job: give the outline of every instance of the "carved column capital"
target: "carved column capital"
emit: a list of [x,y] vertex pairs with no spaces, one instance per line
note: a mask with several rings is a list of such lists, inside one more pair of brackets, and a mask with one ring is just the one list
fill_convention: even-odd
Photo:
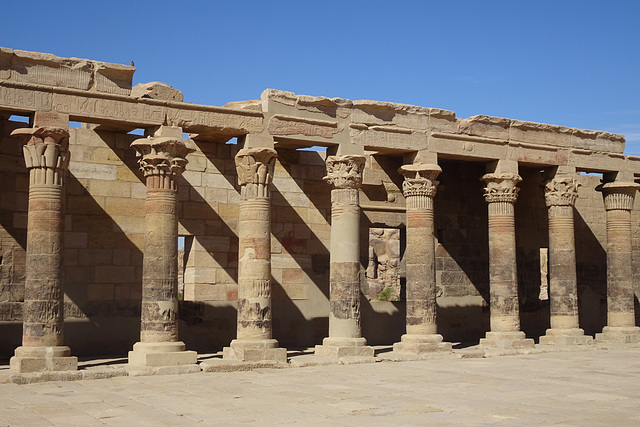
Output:
[[327,175],[322,180],[331,184],[337,189],[359,189],[362,184],[362,174],[366,160],[365,156],[359,155],[344,155],[340,156],[329,156],[326,160],[326,167]]
[[273,177],[277,153],[274,149],[263,147],[257,147],[253,148],[244,148],[238,151],[235,157],[235,161],[238,178],[238,182],[241,187],[241,196],[243,200],[262,197],[266,198],[270,196],[269,187]]
[[510,173],[489,173],[491,174],[486,174],[480,179],[486,183],[484,196],[487,203],[501,202],[505,202],[513,204],[516,202],[519,190],[517,184],[523,180],[518,174]]
[[[23,151],[26,167],[31,170],[36,170],[31,175],[31,183],[37,185],[62,185],[64,174],[68,168],[70,158],[68,148],[69,142],[68,117],[54,112],[36,112],[34,119],[34,127],[15,129],[10,135],[20,137],[25,140]],[[48,173],[43,170],[52,171]]]
[[181,175],[185,168],[187,163],[186,156],[196,150],[191,146],[191,142],[182,138],[182,129],[177,127],[161,126],[159,130],[153,136],[137,139],[130,145],[138,152],[140,169],[142,170],[147,180],[148,189],[167,190],[176,190],[176,180]]
[[640,184],[633,182],[614,181],[614,182],[603,183],[596,187],[596,190],[602,192],[604,200],[605,210],[622,210],[631,211],[633,208],[634,199],[636,193],[640,187]]
[[557,176],[552,179],[545,182],[544,189],[546,204],[548,207],[555,206],[574,206],[576,200],[578,196],[578,188],[581,184],[577,181],[575,177],[571,175],[566,175],[562,176]]
[[405,198],[420,196],[433,198],[436,194],[438,182],[436,179],[442,170],[438,165],[434,164],[416,163],[402,166],[397,170],[404,176],[403,191]]

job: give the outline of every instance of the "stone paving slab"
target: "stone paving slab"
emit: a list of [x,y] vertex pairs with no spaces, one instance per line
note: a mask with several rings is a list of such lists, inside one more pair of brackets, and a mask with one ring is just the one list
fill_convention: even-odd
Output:
[[123,376],[102,379],[24,384],[0,384],[0,426],[73,425],[93,426],[98,425],[175,426],[200,424],[235,425],[254,423],[262,425],[299,424],[311,426],[402,425],[525,426],[556,425],[571,426],[640,425],[640,348],[604,349],[594,347],[589,351],[555,352],[488,358],[435,358],[428,360],[340,365],[319,365],[288,369],[257,368],[251,371],[229,372],[202,372],[179,375]]

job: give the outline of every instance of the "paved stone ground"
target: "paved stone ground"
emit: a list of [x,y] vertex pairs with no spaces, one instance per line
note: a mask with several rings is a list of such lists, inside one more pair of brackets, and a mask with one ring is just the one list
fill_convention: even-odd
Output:
[[212,373],[203,372],[179,375],[125,376],[97,380],[59,381],[21,385],[0,383],[0,425],[23,426],[91,426],[95,425],[176,426],[199,424],[238,425],[253,423],[260,425],[298,424],[307,426],[322,425],[342,426],[363,425],[455,425],[476,426],[489,425],[546,426],[550,425],[591,426],[640,426],[640,348],[616,349],[593,349],[586,351],[556,352],[486,358],[437,358],[432,360],[304,367],[287,369],[260,369],[246,372]]

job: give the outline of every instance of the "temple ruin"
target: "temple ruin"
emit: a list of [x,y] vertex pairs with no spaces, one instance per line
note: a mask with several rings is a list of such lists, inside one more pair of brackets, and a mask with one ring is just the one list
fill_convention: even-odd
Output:
[[431,352],[451,352],[453,343],[476,344],[484,350],[523,351],[537,345],[547,347],[640,342],[636,296],[640,270],[640,215],[633,202],[640,181],[640,157],[625,155],[623,135],[479,115],[461,119],[452,111],[387,102],[306,96],[267,88],[257,100],[233,102],[220,107],[185,103],[181,92],[159,81],[131,87],[135,67],[0,48],[0,354],[10,360],[13,373],[76,370],[78,356],[119,355],[135,366],[195,365],[198,353],[223,352],[223,361],[287,363],[287,349],[313,347],[316,357],[372,361],[375,345],[393,346],[393,353],[419,356]]

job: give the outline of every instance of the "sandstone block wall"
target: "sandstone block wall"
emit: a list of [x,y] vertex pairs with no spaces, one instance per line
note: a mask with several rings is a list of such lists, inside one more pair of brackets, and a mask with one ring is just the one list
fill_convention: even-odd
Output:
[[[623,135],[479,115],[461,119],[452,111],[385,102],[307,96],[270,89],[263,91],[260,100],[236,102],[220,107],[184,103],[179,91],[156,81],[131,94],[133,67],[94,61],[0,48],[0,333],[0,357],[9,356],[20,343],[25,276],[25,256],[29,180],[22,153],[22,141],[9,135],[15,128],[31,126],[11,119],[11,114],[33,115],[35,111],[59,111],[82,125],[70,134],[71,162],[65,188],[64,270],[66,341],[76,355],[125,353],[139,337],[146,189],[131,142],[140,136],[128,133],[137,128],[151,131],[157,125],[179,126],[194,140],[196,149],[178,183],[179,236],[183,237],[180,338],[191,349],[201,352],[218,351],[235,339],[238,291],[238,220],[240,196],[234,157],[238,149],[232,138],[250,134],[253,140],[276,146],[277,158],[271,190],[271,264],[273,336],[284,348],[318,345],[328,332],[331,187],[324,181],[326,152],[299,150],[320,145],[333,154],[339,149],[364,150],[367,158],[360,193],[360,242],[368,242],[371,229],[387,229],[399,240],[399,263],[394,257],[398,301],[380,301],[378,283],[366,279],[370,253],[366,243],[360,245],[360,265],[362,335],[371,345],[398,342],[405,329],[404,281],[405,205],[400,167],[425,155],[442,168],[435,200],[436,271],[438,332],[448,341],[477,341],[489,328],[488,216],[481,178],[496,161],[519,163],[518,173],[523,179],[515,209],[519,312],[522,330],[530,337],[540,337],[549,326],[549,302],[545,295],[541,255],[548,246],[548,221],[543,188],[543,170],[562,166],[579,171],[580,188],[574,211],[580,326],[591,335],[606,325],[606,217],[601,194],[595,190],[601,175],[624,182],[640,178],[639,158],[625,155]],[[640,207],[632,211],[634,286],[640,291]]]
[[[71,129],[70,147],[71,159],[66,193],[65,256],[65,294],[66,339],[77,355],[117,353],[128,350],[139,334],[145,189],[134,151],[129,146],[135,135],[84,128]],[[196,141],[197,152],[188,155],[189,164],[179,184],[179,234],[185,237],[181,339],[197,351],[216,351],[234,339],[237,291],[237,222],[239,195],[234,160],[236,145]],[[323,181],[325,153],[279,148],[272,190],[272,238],[273,336],[286,347],[309,346],[319,342],[327,332],[330,187]],[[450,341],[477,340],[488,328],[488,293],[487,216],[480,178],[485,172],[484,163],[443,160],[435,209],[439,332]],[[7,357],[20,340],[21,301],[23,296],[28,177],[22,162],[21,141],[8,137],[12,129],[26,124],[4,120],[2,124],[0,202],[2,254],[0,300],[0,323],[3,353]],[[521,167],[521,193],[516,206],[517,252],[522,329],[532,336],[540,336],[548,326],[548,301],[540,300],[540,248],[548,247],[547,222],[540,167]],[[605,214],[600,193],[592,191],[599,182],[598,176],[580,175],[580,192],[576,207],[576,242],[581,324],[587,333],[599,331],[606,322],[606,255],[603,248],[606,236]],[[362,193],[362,236],[368,236],[369,228],[384,227],[404,231],[404,205],[397,166],[403,163],[400,158],[376,155],[368,157]],[[368,301],[362,298],[363,334],[374,345],[398,340],[404,329],[404,301]],[[368,251],[365,244],[361,252],[363,293],[367,292]],[[640,239],[634,234],[635,253],[640,252]],[[634,209],[634,225],[640,221],[640,214]]]

